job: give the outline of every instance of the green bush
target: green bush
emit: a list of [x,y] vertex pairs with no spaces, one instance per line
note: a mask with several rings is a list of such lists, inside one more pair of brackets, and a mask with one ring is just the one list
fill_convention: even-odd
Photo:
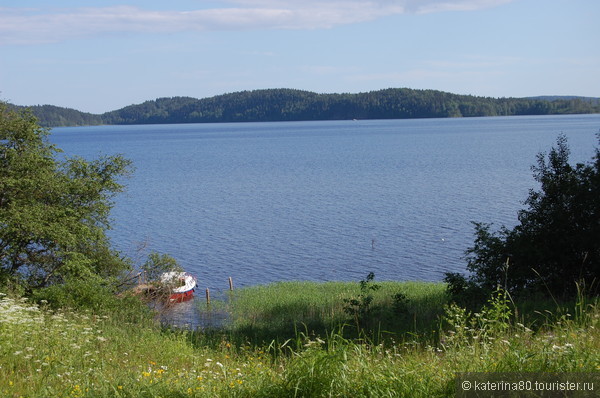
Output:
[[125,319],[132,320],[150,317],[150,311],[147,306],[142,303],[139,298],[129,295],[117,295],[113,286],[106,282],[91,278],[89,279],[71,279],[62,284],[58,284],[54,285],[34,291],[32,297],[35,301],[47,303],[48,306],[53,309],[63,309],[67,308],[79,311],[88,311],[96,315],[110,315],[114,316],[119,315]]
[[503,286],[513,297],[544,293],[559,298],[573,298],[577,293],[577,283],[593,294],[600,271],[600,148],[596,148],[596,154],[590,163],[569,165],[569,150],[565,135],[557,138],[557,145],[547,154],[538,154],[537,165],[532,167],[535,179],[540,185],[540,191],[532,190],[524,203],[528,208],[518,212],[519,224],[512,229],[503,227],[497,232],[491,231],[491,224],[475,223],[476,237],[473,247],[467,250],[469,277],[458,274],[447,274],[445,279],[455,300],[465,301],[478,300],[489,295],[498,286]]

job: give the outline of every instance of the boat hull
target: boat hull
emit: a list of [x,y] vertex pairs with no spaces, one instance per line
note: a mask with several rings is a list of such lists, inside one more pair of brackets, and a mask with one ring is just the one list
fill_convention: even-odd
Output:
[[189,300],[193,298],[193,294],[196,286],[196,278],[190,274],[183,272],[170,272],[162,275],[162,279],[163,283],[174,283],[180,286],[172,288],[169,298],[169,302],[181,302]]
[[194,289],[184,292],[172,293],[169,298],[170,303],[171,302],[182,302],[187,301],[193,298],[194,290]]

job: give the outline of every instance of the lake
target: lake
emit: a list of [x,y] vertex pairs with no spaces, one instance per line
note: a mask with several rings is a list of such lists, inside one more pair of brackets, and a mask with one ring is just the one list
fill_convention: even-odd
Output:
[[198,278],[199,288],[225,289],[231,276],[238,287],[290,280],[361,280],[372,270],[378,280],[441,280],[446,272],[465,272],[464,252],[473,242],[473,220],[513,227],[529,189],[536,187],[530,168],[539,152],[549,150],[560,133],[567,135],[573,162],[588,162],[593,156],[600,124],[600,115],[570,115],[441,119],[155,125],[81,127],[52,129],[51,140],[69,156],[77,155],[89,158],[119,153],[135,162],[135,175],[124,181],[128,190],[118,196],[112,214],[114,227],[109,233],[115,247],[141,264],[150,250],[169,254]]

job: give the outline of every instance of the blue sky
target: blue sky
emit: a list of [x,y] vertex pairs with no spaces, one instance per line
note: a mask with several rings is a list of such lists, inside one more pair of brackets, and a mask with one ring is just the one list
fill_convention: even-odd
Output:
[[0,99],[22,105],[50,104],[99,113],[160,97],[189,96],[200,98],[236,91],[269,88],[293,88],[323,93],[362,92],[394,87],[443,90],[455,93],[496,97],[546,95],[576,95],[600,97],[600,1],[596,0],[173,0],[88,0],[30,0],[0,1]]

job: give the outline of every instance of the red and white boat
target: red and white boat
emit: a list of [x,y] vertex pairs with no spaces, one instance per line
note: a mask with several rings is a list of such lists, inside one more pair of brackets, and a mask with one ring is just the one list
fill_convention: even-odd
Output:
[[192,298],[197,282],[195,277],[186,272],[178,272],[174,271],[161,274],[161,283],[162,283],[170,287],[171,291],[169,298],[169,302],[181,302],[186,301]]

